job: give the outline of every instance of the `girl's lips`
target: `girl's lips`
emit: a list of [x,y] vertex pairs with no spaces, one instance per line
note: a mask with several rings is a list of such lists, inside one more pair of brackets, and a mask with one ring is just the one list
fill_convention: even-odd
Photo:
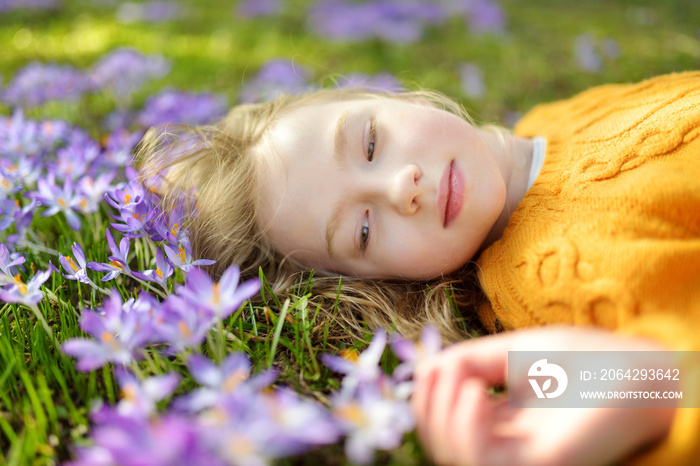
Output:
[[448,228],[458,215],[462,208],[464,193],[464,177],[462,172],[453,160],[446,168],[440,180],[438,195],[438,209],[442,218],[443,228]]

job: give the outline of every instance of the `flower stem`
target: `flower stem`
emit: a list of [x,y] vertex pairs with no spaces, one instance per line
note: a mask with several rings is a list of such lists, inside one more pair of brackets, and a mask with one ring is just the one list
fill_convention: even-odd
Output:
[[101,287],[100,287],[91,280],[90,279],[89,283],[94,289],[106,295],[110,295],[110,291]]
[[134,276],[130,274],[127,275],[136,280],[143,286],[148,289],[157,294],[164,299],[166,299],[167,295],[162,292],[149,284],[149,283]]
[[30,248],[31,249],[56,256],[58,252],[50,248],[45,247],[41,245],[28,241],[23,242],[25,246]]
[[31,304],[33,305],[28,306],[33,312],[42,325],[44,329],[50,338],[53,342],[56,348],[60,348],[60,342],[56,338],[53,333],[51,328],[48,324],[43,315],[39,309],[36,304]]

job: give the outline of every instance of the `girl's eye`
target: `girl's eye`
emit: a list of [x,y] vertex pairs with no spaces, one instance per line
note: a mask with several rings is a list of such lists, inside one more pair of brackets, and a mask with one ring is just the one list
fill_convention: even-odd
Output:
[[367,160],[372,163],[373,158],[375,145],[376,129],[376,124],[374,118],[370,122],[370,126],[368,143],[367,152]]
[[366,212],[361,229],[360,246],[363,253],[366,249],[369,238],[370,231],[369,228],[368,216]]

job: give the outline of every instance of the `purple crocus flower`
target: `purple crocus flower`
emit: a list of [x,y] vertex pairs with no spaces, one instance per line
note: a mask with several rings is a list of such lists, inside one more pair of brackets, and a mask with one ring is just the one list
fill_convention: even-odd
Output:
[[356,351],[352,350],[347,351],[341,356],[326,354],[321,356],[322,361],[326,366],[335,371],[340,373],[345,374],[342,384],[342,393],[347,395],[353,393],[362,384],[376,382],[382,373],[379,364],[387,342],[387,334],[383,329],[379,328],[376,332],[367,349],[358,355]]
[[[14,179],[14,184],[19,185],[32,185],[38,180],[43,171],[43,167],[39,156],[26,156],[15,159],[10,165],[9,160],[1,160],[0,165],[2,168],[5,175],[6,176]],[[12,189],[6,189],[6,191],[12,191]],[[20,190],[18,188],[15,192]]]
[[156,282],[166,289],[167,287],[167,281],[169,277],[173,275],[174,269],[165,258],[161,248],[158,248],[156,252],[156,268],[140,272],[134,271],[132,273],[134,277],[143,280]]
[[593,73],[601,72],[602,66],[602,61],[596,49],[594,39],[591,34],[583,34],[576,37],[575,42],[575,56],[579,67],[584,70]]
[[122,128],[119,128],[109,134],[105,142],[105,151],[102,158],[114,167],[128,166],[131,162],[133,157],[133,151],[135,147],[142,138],[143,134],[141,131],[130,132]]
[[13,258],[10,254],[8,249],[4,243],[0,243],[0,286],[2,286],[15,283],[15,275],[17,274],[16,270],[13,270],[13,267],[23,264],[26,260],[23,256],[18,255]]
[[463,93],[471,98],[480,99],[484,97],[486,89],[483,77],[484,75],[483,70],[478,65],[471,63],[463,63],[459,68],[459,72],[461,83],[461,88]]
[[506,26],[506,16],[501,6],[493,0],[471,0],[467,7],[467,19],[471,31],[478,34],[485,33],[500,33],[504,31]]
[[230,464],[267,464],[272,460],[302,453],[313,446],[333,443],[340,437],[340,431],[336,423],[326,410],[318,404],[308,400],[304,400],[290,390],[276,390],[243,395],[240,391],[232,393],[213,409],[203,412],[199,417],[203,430],[203,434],[211,448]]
[[59,149],[56,154],[56,163],[54,172],[59,179],[70,179],[74,181],[86,174],[89,164],[98,156],[100,151],[99,146],[94,142],[89,145],[77,145],[73,144]]
[[155,299],[147,297],[145,293],[139,296],[139,300],[135,303],[133,298],[123,303],[118,292],[114,289],[112,294],[107,300],[101,311],[97,312],[87,309],[83,310],[80,321],[80,326],[83,331],[94,336],[97,340],[82,338],[71,338],[64,342],[62,346],[63,352],[77,359],[76,368],[81,371],[89,372],[111,362],[124,365],[129,364],[141,356],[138,352],[145,344],[154,341],[155,332],[151,317],[152,313],[152,307],[157,305]]
[[68,101],[76,100],[91,89],[90,79],[81,71],[71,66],[62,66],[52,63],[45,63],[33,62],[18,71],[13,79],[3,91],[1,99],[5,102],[15,107],[34,107],[53,100]]
[[81,198],[74,192],[72,179],[67,178],[62,188],[55,184],[55,179],[52,173],[45,179],[40,179],[36,182],[38,191],[29,194],[42,205],[48,207],[41,215],[45,217],[54,215],[60,211],[64,214],[70,227],[76,231],[80,229],[81,222],[80,219],[73,209],[78,208]]
[[180,2],[168,0],[168,1],[153,0],[142,3],[128,2],[120,4],[116,12],[117,20],[123,23],[130,23],[139,21],[148,22],[163,22],[185,17],[188,9]]
[[117,406],[117,412],[122,415],[130,417],[142,417],[146,418],[156,413],[156,403],[171,395],[179,385],[180,379],[179,375],[174,373],[170,373],[163,375],[153,376],[141,381],[132,373],[122,368],[115,368],[115,372],[118,383],[121,389],[122,397]]
[[36,201],[32,200],[31,202],[20,209],[17,209],[14,214],[15,234],[8,236],[8,242],[12,243],[18,246],[24,246],[26,243],[26,236],[33,219],[34,214],[34,210],[36,206]]
[[6,166],[0,165],[0,198],[5,198],[22,190],[24,186],[24,181],[17,171],[16,165]]
[[192,412],[197,412],[218,404],[236,390],[242,390],[246,395],[257,392],[267,387],[276,379],[277,375],[276,371],[268,370],[251,377],[251,361],[244,353],[231,353],[218,366],[208,358],[197,354],[192,354],[189,358],[187,364],[191,375],[202,387],[196,389],[178,400],[178,406]]
[[204,308],[194,307],[177,295],[169,295],[154,317],[154,321],[159,341],[166,343],[169,347],[167,353],[176,354],[186,349],[199,347],[214,324],[214,319],[210,312]]
[[94,177],[103,172],[106,164],[103,160],[101,145],[84,131],[79,128],[72,128],[68,134],[65,143],[56,150],[56,161],[49,163],[49,169],[60,179],[71,178],[74,182],[84,176],[89,176]]
[[39,127],[41,138],[44,145],[49,148],[53,148],[57,146],[61,143],[67,140],[69,134],[71,129],[70,124],[63,120],[43,120]]
[[77,266],[75,262],[70,256],[64,256],[59,253],[59,261],[64,269],[67,273],[62,275],[69,280],[76,280],[82,283],[89,284],[94,283],[88,278],[86,270],[87,265],[83,250],[78,243],[73,243],[72,248],[73,254],[78,262]]
[[297,63],[284,59],[273,59],[263,65],[256,76],[251,80],[243,85],[239,98],[240,101],[245,103],[265,101],[269,101],[284,93],[291,94],[303,92],[310,89],[308,82],[311,76],[311,72],[305,67]]
[[113,93],[117,101],[122,101],[141,88],[146,81],[155,78],[160,78],[169,72],[170,66],[168,62],[162,55],[151,55],[147,56],[132,48],[118,48],[102,58],[91,70],[90,76],[96,88],[101,89],[106,89]]
[[133,210],[134,206],[138,205],[144,202],[149,202],[146,193],[141,184],[136,179],[137,175],[132,167],[127,167],[125,173],[130,181],[119,184],[105,193],[105,201],[114,208],[121,212],[125,210],[129,213]]
[[337,422],[325,407],[311,400],[302,398],[291,389],[278,389],[271,393],[265,393],[259,398],[267,408],[273,421],[276,432],[275,439],[265,450],[273,457],[277,458],[302,453],[312,446],[332,444],[338,441],[342,432]]
[[377,0],[358,3],[345,0],[322,0],[314,4],[310,13],[310,27],[318,34],[327,38],[353,41],[376,38],[398,43],[414,42],[422,37],[425,26],[443,23],[447,16],[447,12],[443,5],[438,3],[415,0]]
[[101,281],[108,281],[116,278],[119,274],[123,274],[131,276],[132,272],[128,264],[128,257],[130,245],[128,236],[122,238],[118,248],[110,230],[106,228],[106,234],[110,250],[113,254],[107,257],[111,263],[104,263],[92,262],[88,263],[88,268],[100,272],[110,272],[102,278]]
[[[3,231],[9,228],[14,222],[15,213],[19,210],[19,208],[16,203],[13,199],[3,199],[0,203],[0,231]],[[0,198],[2,197],[2,193],[0,189]],[[2,181],[0,179],[0,184]]]
[[14,164],[23,157],[33,157],[39,155],[45,148],[41,134],[41,129],[36,121],[24,118],[24,112],[20,107],[14,110],[11,118],[7,117],[0,121],[0,156]]
[[114,408],[103,407],[91,415],[94,426],[91,433],[92,447],[77,449],[77,460],[68,464],[72,466],[165,466],[192,465],[225,466],[225,462],[210,452],[200,427],[193,419],[172,413],[147,418],[121,415]]
[[91,176],[83,176],[78,182],[76,186],[77,191],[81,197],[78,205],[82,213],[95,213],[99,208],[99,204],[104,198],[106,192],[112,187],[111,182],[116,175],[116,171],[113,170],[106,173],[102,173],[95,178]]
[[121,233],[126,237],[131,238],[137,238],[145,235],[145,227],[150,221],[154,213],[150,202],[134,203],[124,208],[119,211],[119,218],[124,223],[111,223],[110,226]]
[[210,310],[217,320],[223,320],[240,307],[243,302],[256,294],[260,290],[261,283],[259,279],[252,279],[239,284],[240,270],[235,264],[228,267],[217,284],[202,269],[194,268],[188,272],[185,285],[178,288],[178,294],[184,299],[194,306],[200,306]]
[[172,265],[186,272],[188,272],[199,266],[214,264],[217,261],[208,259],[201,259],[193,260],[191,245],[188,239],[183,237],[176,249],[166,244],[163,245],[166,254]]
[[399,446],[405,433],[411,431],[414,427],[414,422],[408,402],[384,397],[376,384],[366,384],[358,388],[357,396],[350,398],[340,396],[332,401],[333,413],[343,431],[346,435],[345,446],[345,454],[354,464],[369,464],[372,460],[375,450],[391,450]]
[[173,123],[178,123],[194,125],[200,125],[207,124],[220,119],[225,114],[227,107],[224,99],[207,93],[197,94],[172,90],[165,90],[160,93],[149,98],[144,105],[144,108],[138,117],[137,122],[140,126],[145,128]]
[[0,2],[0,12],[15,10],[28,10],[51,9],[59,7],[61,4],[61,0],[4,0]]
[[395,380],[405,380],[411,377],[417,365],[421,362],[439,353],[442,348],[442,338],[436,327],[432,325],[427,325],[422,331],[418,342],[414,342],[395,334],[390,341],[390,345],[393,352],[401,361],[401,364],[394,369],[393,376]]
[[183,227],[186,220],[184,211],[185,209],[185,201],[183,200],[178,206],[170,210],[166,221],[166,216],[164,212],[160,211],[155,212],[158,208],[157,204],[154,205],[154,215],[152,215],[150,221],[145,227],[147,232],[152,240],[157,242],[166,241],[172,248],[176,248],[181,244],[190,244],[187,232]]
[[52,266],[45,271],[38,272],[31,278],[29,282],[25,284],[21,279],[19,274],[14,275],[13,284],[9,289],[0,289],[0,300],[12,303],[19,303],[29,307],[35,306],[44,298],[44,292],[40,290],[41,286],[48,280],[53,271]]
[[280,13],[283,7],[282,0],[243,0],[236,6],[236,11],[237,15],[246,18],[269,16],[272,16]]

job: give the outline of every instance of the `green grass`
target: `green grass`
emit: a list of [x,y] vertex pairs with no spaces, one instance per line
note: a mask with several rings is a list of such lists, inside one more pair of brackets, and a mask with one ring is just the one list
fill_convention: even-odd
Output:
[[[506,122],[540,102],[564,98],[586,88],[608,82],[635,81],[667,72],[697,69],[700,64],[700,3],[696,1],[501,0],[509,20],[505,35],[475,35],[465,30],[461,21],[454,19],[441,28],[429,29],[423,41],[401,46],[378,41],[347,43],[320,40],[305,29],[305,9],[310,0],[289,0],[283,14],[270,19],[243,20],[234,16],[232,3],[224,0],[190,1],[188,18],[161,24],[119,24],[115,19],[113,7],[102,1],[65,1],[65,7],[55,12],[16,12],[0,15],[0,72],[6,85],[17,70],[35,59],[88,67],[116,46],[132,46],[146,53],[161,53],[173,61],[169,76],[147,84],[133,99],[136,106],[165,86],[223,94],[234,104],[242,84],[270,58],[285,57],[309,68],[318,82],[327,84],[333,77],[356,72],[390,72],[410,87],[434,88],[462,101],[479,122]],[[73,445],[85,444],[89,429],[90,406],[97,400],[113,403],[120,397],[111,367],[85,374],[75,370],[74,361],[56,349],[29,308],[5,303],[0,308],[0,465],[46,465],[68,460]],[[336,337],[305,298],[312,281],[299,282],[299,298],[288,301],[266,292],[267,306],[256,307],[246,304],[222,324],[223,352],[214,340],[203,347],[216,360],[229,351],[245,351],[251,358],[256,372],[272,366],[280,371],[279,382],[324,403],[340,379],[319,362],[319,354],[353,346],[361,350],[366,344]],[[59,341],[83,335],[77,324],[82,309],[99,307],[103,296],[90,288],[54,274],[45,285],[46,298],[38,305]],[[80,233],[70,230],[61,215],[46,219],[36,216],[32,227],[39,243],[67,255],[74,240],[81,243],[89,260],[106,261],[107,247],[103,232],[110,220],[106,209],[87,219]],[[118,104],[107,96],[95,95],[73,104],[50,104],[27,112],[28,116],[65,118],[91,131],[94,136],[101,136],[94,122]],[[599,46],[605,39],[614,39],[620,48],[618,57],[602,56],[602,68],[597,74],[580,69],[573,52],[575,37],[589,33]],[[187,376],[183,358],[166,358],[153,349],[139,366],[145,374],[158,374],[173,371],[185,376],[177,393],[188,391],[197,385]],[[469,98],[461,92],[457,68],[463,62],[475,63],[483,70],[487,93],[481,98]],[[415,437],[411,435],[398,450],[378,455],[377,462],[384,464],[422,464],[425,460]],[[344,464],[341,446],[331,446],[285,463],[293,464]],[[28,270],[44,270],[51,259],[57,265],[57,257],[24,249]],[[135,296],[140,287],[129,279],[116,281],[123,298]],[[152,260],[150,247],[135,248],[133,263],[147,264]],[[387,354],[384,364],[388,369],[397,363]],[[91,273],[96,281],[101,274]]]

